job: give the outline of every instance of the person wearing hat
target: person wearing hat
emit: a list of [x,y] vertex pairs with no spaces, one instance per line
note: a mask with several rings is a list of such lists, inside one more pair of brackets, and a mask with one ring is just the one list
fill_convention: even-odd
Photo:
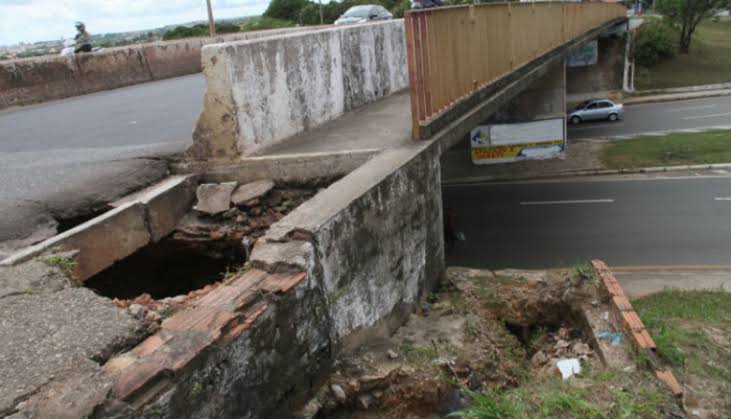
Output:
[[75,26],[77,30],[77,33],[75,37],[75,53],[86,52],[92,52],[92,47],[90,41],[90,34],[86,31],[84,23],[80,22],[76,22]]

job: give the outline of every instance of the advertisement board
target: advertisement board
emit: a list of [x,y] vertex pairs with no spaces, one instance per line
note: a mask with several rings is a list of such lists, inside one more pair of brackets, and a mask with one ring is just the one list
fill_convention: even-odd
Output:
[[577,67],[593,65],[597,64],[598,60],[598,40],[592,40],[572,51],[567,60],[568,67]]
[[511,162],[527,159],[541,159],[552,158],[561,156],[565,149],[565,118],[554,118],[523,123],[487,125],[477,127],[471,131],[470,136],[472,163],[480,165],[489,164]]

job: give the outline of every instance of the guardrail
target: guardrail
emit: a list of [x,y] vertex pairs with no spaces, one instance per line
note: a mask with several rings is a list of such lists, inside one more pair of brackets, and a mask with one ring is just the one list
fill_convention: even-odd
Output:
[[619,3],[581,3],[532,2],[528,3],[498,3],[448,7],[409,11],[405,17],[412,117],[412,129],[414,138],[420,138],[420,127],[441,115],[469,96],[553,49],[606,23],[626,16],[626,8]]

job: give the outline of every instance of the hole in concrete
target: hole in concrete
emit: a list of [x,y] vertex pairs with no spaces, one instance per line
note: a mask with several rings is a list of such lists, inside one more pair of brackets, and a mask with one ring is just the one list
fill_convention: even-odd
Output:
[[[567,305],[553,306],[540,308],[543,320],[533,323],[524,324],[508,321],[504,321],[506,328],[518,341],[524,349],[528,358],[540,351],[548,354],[567,355],[572,355],[560,350],[581,342],[586,342],[586,335],[584,331],[586,326],[577,313]],[[562,348],[563,342],[568,343],[568,346]]]
[[149,245],[91,278],[84,285],[104,296],[111,298],[128,299],[147,293],[156,299],[175,296],[187,293],[223,279],[227,272],[236,271],[245,261],[243,247],[231,242],[208,245],[201,243],[192,244],[168,238],[156,244]]
[[110,206],[106,205],[104,206],[81,214],[68,217],[56,217],[55,219],[57,223],[57,234],[60,234],[99,216],[114,208]]

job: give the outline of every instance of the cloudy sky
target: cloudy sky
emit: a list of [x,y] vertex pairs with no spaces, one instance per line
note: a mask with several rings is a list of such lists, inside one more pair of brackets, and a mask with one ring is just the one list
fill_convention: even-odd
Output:
[[[83,21],[91,33],[105,33],[149,29],[170,24],[207,19],[206,0],[0,0],[0,45],[14,44],[22,41],[31,42],[72,37],[75,33],[74,22],[78,20]],[[262,14],[270,0],[212,0],[214,17],[225,18]]]

